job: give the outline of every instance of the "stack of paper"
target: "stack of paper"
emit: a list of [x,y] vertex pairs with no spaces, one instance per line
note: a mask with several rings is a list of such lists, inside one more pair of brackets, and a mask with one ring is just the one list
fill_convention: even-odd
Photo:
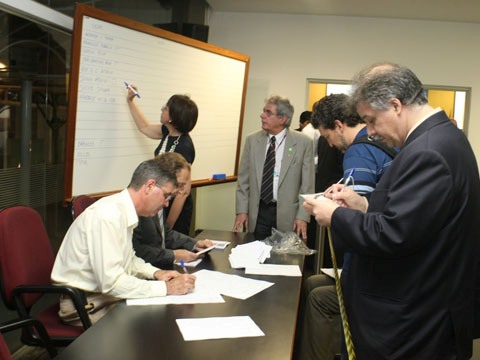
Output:
[[229,260],[232,268],[243,268],[261,263],[263,263],[266,259],[270,257],[270,252],[273,247],[262,242],[257,240],[246,244],[238,245],[232,249],[231,253],[229,256]]

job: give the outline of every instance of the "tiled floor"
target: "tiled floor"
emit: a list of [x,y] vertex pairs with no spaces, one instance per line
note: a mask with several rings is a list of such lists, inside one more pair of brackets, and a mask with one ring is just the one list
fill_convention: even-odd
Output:
[[45,360],[50,359],[50,358],[47,351],[41,348],[35,347],[25,346],[23,346],[12,355],[13,359],[14,360]]

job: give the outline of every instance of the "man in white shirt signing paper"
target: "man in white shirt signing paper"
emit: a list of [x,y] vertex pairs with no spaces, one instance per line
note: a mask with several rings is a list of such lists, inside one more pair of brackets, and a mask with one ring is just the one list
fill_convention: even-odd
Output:
[[[176,153],[165,153],[153,159],[142,162],[136,169],[127,188],[119,193],[102,198],[86,209],[71,225],[58,252],[51,275],[52,281],[57,284],[74,286],[85,291],[88,303],[94,304],[94,308],[88,312],[93,323],[104,315],[120,299],[164,296],[168,294],[186,294],[194,288],[196,276],[158,269],[136,256],[132,246],[133,229],[138,225],[138,216],[154,216],[168,203],[177,186],[177,174],[189,165],[182,156]],[[60,316],[64,322],[74,325],[81,325],[77,314],[70,299],[64,296],[60,301]]]

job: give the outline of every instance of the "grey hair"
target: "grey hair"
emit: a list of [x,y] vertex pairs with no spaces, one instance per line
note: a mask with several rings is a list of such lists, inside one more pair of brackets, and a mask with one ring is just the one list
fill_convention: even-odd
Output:
[[177,188],[177,174],[184,168],[190,169],[190,164],[185,160],[183,156],[177,153],[169,152],[160,155],[152,159],[144,161],[138,165],[133,174],[130,183],[128,187],[137,191],[149,180],[154,180],[159,186],[163,186],[171,182]]
[[369,104],[373,109],[382,110],[386,110],[391,106],[390,101],[395,98],[399,100],[404,105],[422,105],[428,102],[426,91],[423,89],[421,81],[418,78],[411,70],[399,64],[385,62],[371,65],[359,72],[353,79],[353,91],[351,97],[351,103],[355,107],[363,103]]
[[265,100],[265,104],[272,104],[276,106],[277,117],[278,116],[287,116],[286,127],[289,127],[291,123],[294,111],[294,107],[293,106],[290,102],[288,98],[282,96],[276,95],[272,95]]

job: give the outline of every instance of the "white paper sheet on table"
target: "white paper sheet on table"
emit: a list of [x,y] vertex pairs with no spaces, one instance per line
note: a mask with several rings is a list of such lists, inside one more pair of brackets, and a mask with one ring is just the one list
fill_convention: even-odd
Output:
[[235,338],[244,337],[249,337],[266,336],[263,332],[249,316],[235,316],[231,317],[215,317],[205,318],[183,319],[177,319],[176,321],[179,328],[185,341],[189,341],[209,339]]
[[224,295],[244,300],[260,292],[273,285],[274,283],[261,280],[250,279],[236,275],[227,274],[219,272],[207,270],[201,270],[194,273],[196,277],[195,288],[193,292],[185,295],[170,295],[162,297],[157,297],[138,299],[127,299],[127,305],[152,305],[175,304],[212,303],[224,302],[222,295]]
[[254,266],[250,266],[245,269],[245,274],[269,275],[292,276],[302,276],[301,270],[298,265],[292,265],[270,264],[258,264]]
[[[212,287],[211,282],[207,277],[201,276],[196,279],[194,292],[183,295],[169,295],[160,297],[156,297],[136,299],[127,299],[126,304],[129,305],[154,305],[177,304],[213,303],[221,303],[225,302],[219,291]],[[200,273],[201,271],[194,274]]]
[[261,280],[257,280],[230,274],[207,270],[200,270],[194,274],[197,278],[197,282],[200,281],[204,287],[224,295],[244,300],[266,289],[274,284],[274,283]]

